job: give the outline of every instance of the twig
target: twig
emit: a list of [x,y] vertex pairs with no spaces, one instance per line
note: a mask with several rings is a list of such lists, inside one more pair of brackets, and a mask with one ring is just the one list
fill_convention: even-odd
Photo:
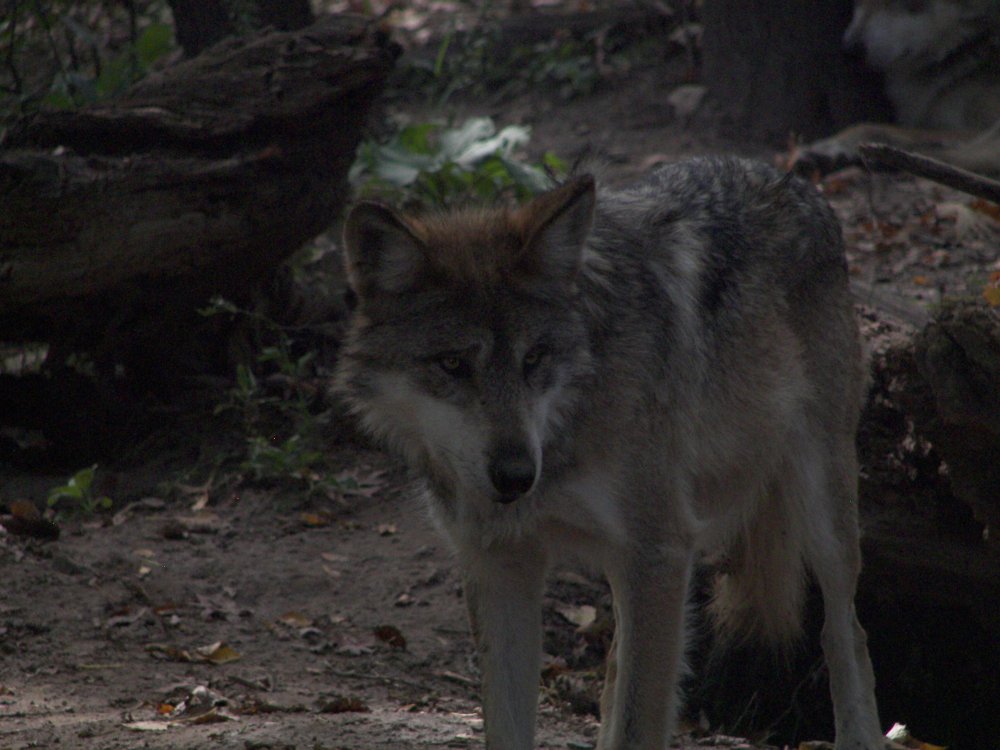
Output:
[[3,87],[11,93],[20,96],[23,92],[23,82],[15,60],[15,50],[19,3],[17,0],[9,0],[8,5],[10,17],[10,43],[7,51],[6,60],[6,64],[11,74],[14,83],[13,87]]
[[929,311],[895,295],[881,291],[867,282],[852,278],[850,282],[852,294],[857,302],[874,307],[880,311],[888,314],[900,321],[918,329],[922,327],[931,320],[932,315]]
[[74,103],[78,103],[77,96],[76,86],[71,83],[65,66],[56,44],[51,23],[48,16],[38,0],[35,0],[34,4],[38,19],[44,30],[52,52],[53,58],[58,65],[60,77],[66,86],[67,92]]
[[426,688],[426,684],[402,678],[380,675],[376,673],[364,674],[348,671],[329,669],[324,673],[347,679],[356,679],[374,681],[384,684],[396,684],[421,689]]
[[886,145],[873,143],[860,145],[859,149],[863,159],[920,176],[992,202],[1000,204],[1000,182],[948,164],[938,160]]

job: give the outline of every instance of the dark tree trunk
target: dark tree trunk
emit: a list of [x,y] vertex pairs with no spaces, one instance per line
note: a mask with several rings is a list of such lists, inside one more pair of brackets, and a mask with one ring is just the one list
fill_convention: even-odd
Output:
[[302,28],[314,22],[315,18],[310,7],[308,0],[257,0],[260,26],[272,26],[280,30],[293,30]]
[[702,11],[704,26],[703,43],[704,81],[733,128],[742,134],[783,146],[791,134],[813,140],[857,121],[887,120],[891,113],[878,76],[841,50],[841,37],[849,22],[854,4],[849,0],[818,0],[806,3],[795,0],[707,0]]
[[175,37],[188,57],[196,56],[200,51],[230,35],[234,29],[227,6],[222,0],[168,0],[174,19]]
[[250,17],[241,19],[234,16],[233,2],[225,0],[169,0],[174,19],[175,32],[179,43],[188,57],[195,56],[204,49],[232,34],[242,26],[261,28],[268,26],[284,31],[296,30],[309,25],[315,21],[308,0],[256,0],[249,8]]

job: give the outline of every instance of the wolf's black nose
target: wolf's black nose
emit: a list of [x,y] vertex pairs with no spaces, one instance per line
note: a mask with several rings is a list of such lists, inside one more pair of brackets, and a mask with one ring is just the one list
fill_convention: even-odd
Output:
[[512,502],[529,491],[534,483],[536,475],[536,469],[534,461],[525,450],[509,449],[503,449],[494,456],[489,469],[490,478],[499,495],[497,501],[504,503]]

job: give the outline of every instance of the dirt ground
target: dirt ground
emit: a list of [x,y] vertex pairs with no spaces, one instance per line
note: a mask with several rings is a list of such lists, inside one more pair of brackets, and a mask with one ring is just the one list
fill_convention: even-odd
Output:
[[[32,540],[0,532],[0,750],[36,748],[195,748],[286,749],[482,747],[477,681],[457,570],[445,545],[431,528],[397,463],[362,443],[342,442],[330,448],[341,471],[357,479],[358,490],[330,499],[190,478],[186,472],[199,458],[197,430],[190,430],[187,446],[129,467],[112,468],[114,511],[62,521],[59,541]],[[829,177],[821,184],[844,222],[853,276],[875,301],[887,296],[921,310],[945,294],[977,293],[996,266],[997,219],[971,206],[967,197],[909,178],[850,170]],[[683,77],[674,62],[653,63],[602,82],[595,93],[565,103],[533,95],[499,103],[461,103],[459,111],[533,126],[532,149],[571,156],[589,147],[602,154],[607,180],[620,181],[660,160],[698,153],[736,152],[773,160],[773,150],[722,138],[706,116],[688,120],[676,116],[665,97]],[[597,724],[591,711],[598,678],[596,658],[606,634],[588,622],[607,600],[604,585],[568,570],[558,570],[545,605],[547,668],[540,713],[539,748],[593,748]],[[68,473],[25,474],[0,465],[0,499],[44,502],[49,489],[64,482]],[[678,741],[684,746],[741,747],[740,740],[713,736],[709,726]]]

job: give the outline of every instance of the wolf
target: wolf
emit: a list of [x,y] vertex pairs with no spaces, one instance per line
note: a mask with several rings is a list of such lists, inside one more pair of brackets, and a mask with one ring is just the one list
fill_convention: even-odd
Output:
[[843,36],[845,49],[863,54],[869,65],[885,74],[886,91],[895,108],[898,123],[912,127],[982,131],[1000,121],[1000,5],[994,0],[857,0],[852,19]]
[[863,57],[869,66],[883,75],[886,93],[895,111],[895,125],[863,123],[808,146],[799,158],[802,167],[820,166],[827,169],[859,161],[858,146],[869,141],[881,142],[933,156],[960,167],[983,174],[1000,174],[1000,4],[995,0],[856,0],[853,16],[842,38],[846,52]]
[[344,227],[345,269],[357,302],[340,354],[335,386],[364,428],[402,456],[423,484],[432,516],[456,550],[481,671],[486,743],[491,750],[529,750],[533,744],[542,645],[541,608],[546,569],[554,560],[574,557],[601,570],[610,582],[616,626],[603,686],[598,747],[604,750],[661,750],[670,742],[684,662],[685,612],[692,570],[704,554],[726,556],[711,609],[722,632],[755,632],[779,641],[795,633],[806,570],[818,580],[826,610],[821,642],[829,669],[838,750],[881,748],[872,666],[853,602],[860,565],[855,437],[865,380],[839,225],[813,187],[761,164],[719,156],[672,163],[621,190],[597,189],[593,176],[580,175],[518,207],[465,208],[443,213],[403,214],[377,202],[361,202],[349,214]]

